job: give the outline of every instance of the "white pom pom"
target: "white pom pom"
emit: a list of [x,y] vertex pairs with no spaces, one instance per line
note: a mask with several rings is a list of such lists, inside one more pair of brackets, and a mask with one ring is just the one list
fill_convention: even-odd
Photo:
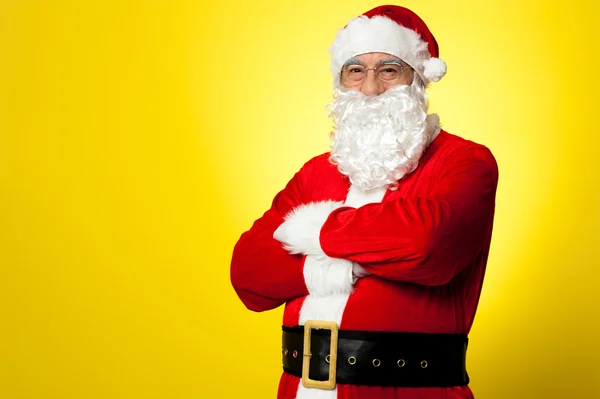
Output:
[[446,63],[442,60],[438,58],[431,58],[423,62],[424,70],[424,76],[428,79],[435,82],[439,81],[446,73]]

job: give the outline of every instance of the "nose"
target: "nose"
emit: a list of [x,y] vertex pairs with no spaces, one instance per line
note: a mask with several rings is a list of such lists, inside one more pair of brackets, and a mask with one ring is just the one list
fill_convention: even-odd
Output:
[[374,70],[368,70],[367,75],[361,86],[360,91],[364,94],[369,96],[373,95],[380,94],[384,91],[381,84],[382,82],[378,79]]

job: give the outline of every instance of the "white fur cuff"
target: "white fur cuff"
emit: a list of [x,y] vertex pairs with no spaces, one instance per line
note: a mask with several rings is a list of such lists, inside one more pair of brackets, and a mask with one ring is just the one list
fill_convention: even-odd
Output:
[[306,285],[310,294],[315,297],[343,294],[351,294],[353,287],[353,262],[343,259],[329,257],[325,255],[308,255],[305,260],[304,267],[304,277]]
[[320,244],[320,231],[327,218],[332,211],[343,205],[343,203],[330,200],[326,201],[314,202],[298,206],[291,211],[285,216],[285,220],[274,232],[273,237],[282,243],[285,249],[291,254],[299,254],[314,255],[323,254]]

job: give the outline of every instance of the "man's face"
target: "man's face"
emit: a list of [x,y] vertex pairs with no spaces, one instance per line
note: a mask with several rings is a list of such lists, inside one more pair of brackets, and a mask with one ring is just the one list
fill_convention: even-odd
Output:
[[392,87],[398,85],[410,85],[413,79],[413,69],[400,59],[387,53],[374,52],[357,55],[346,62],[342,68],[341,77],[341,87],[352,89],[359,91],[368,96],[380,94]]
[[427,98],[423,85],[417,80],[413,81],[413,70],[399,58],[383,53],[366,53],[348,60],[342,69],[341,86],[335,89],[330,115],[334,122],[334,129],[331,136],[332,140],[330,161],[338,166],[338,170],[349,178],[352,183],[364,190],[386,186],[392,189],[398,185],[397,181],[414,170],[430,138],[430,133],[427,127]]

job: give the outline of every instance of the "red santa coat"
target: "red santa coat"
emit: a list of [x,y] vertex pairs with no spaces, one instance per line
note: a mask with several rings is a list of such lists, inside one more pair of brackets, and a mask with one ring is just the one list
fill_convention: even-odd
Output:
[[[321,250],[331,258],[340,258],[357,263],[372,274],[359,279],[341,305],[335,304],[340,330],[356,330],[468,334],[474,318],[482,286],[491,240],[498,175],[497,164],[491,152],[484,146],[441,130],[423,154],[416,169],[399,181],[398,190],[386,190],[380,201],[357,207],[343,205],[332,211],[322,226],[319,237]],[[231,264],[231,281],[236,292],[248,309],[262,312],[286,303],[282,325],[291,327],[301,324],[301,312],[310,317],[308,310],[310,298],[303,267],[310,257],[304,254],[291,255],[273,235],[290,211],[304,204],[329,200],[344,201],[352,187],[347,177],[343,176],[328,160],[329,152],[310,159],[274,198],[271,208],[241,236],[234,249]],[[299,386],[299,378],[283,372],[279,386],[278,399],[335,397],[353,399],[473,398],[470,387],[431,388],[374,387],[339,384],[330,395]],[[336,297],[332,296],[320,301],[336,302]]]

